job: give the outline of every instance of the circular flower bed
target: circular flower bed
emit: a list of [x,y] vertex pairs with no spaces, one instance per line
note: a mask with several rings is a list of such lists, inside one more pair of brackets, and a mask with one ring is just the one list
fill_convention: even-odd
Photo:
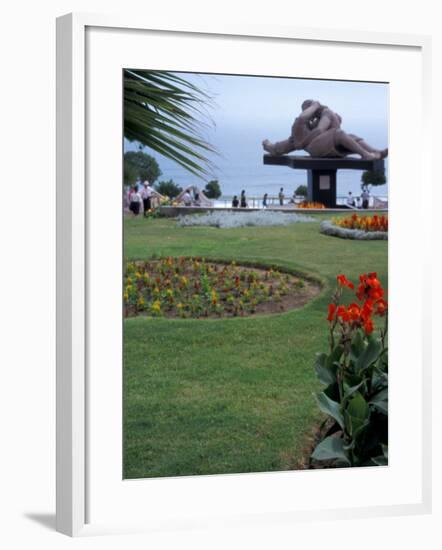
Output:
[[350,216],[341,218],[335,218],[330,221],[323,221],[320,226],[320,232],[327,235],[350,239],[367,240],[388,240],[388,216],[383,215],[379,216],[375,214],[372,216],[361,216],[355,213]]
[[203,318],[244,316],[267,313],[277,313],[302,306],[319,293],[321,285],[291,273],[283,272],[273,268],[265,269],[238,265],[234,262],[227,264],[196,258],[181,257],[177,258],[166,258],[131,262],[127,263],[124,281],[124,300],[126,317],[141,315],[161,316],[173,318]]

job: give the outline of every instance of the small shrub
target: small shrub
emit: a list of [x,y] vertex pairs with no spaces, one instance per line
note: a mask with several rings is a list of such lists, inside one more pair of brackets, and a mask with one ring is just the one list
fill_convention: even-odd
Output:
[[216,180],[210,180],[206,185],[203,191],[206,196],[210,199],[218,199],[222,194],[222,192],[218,181]]
[[162,195],[169,197],[170,200],[176,197],[181,193],[182,189],[181,187],[174,183],[175,182],[171,179],[167,181],[161,181],[155,185],[155,190]]

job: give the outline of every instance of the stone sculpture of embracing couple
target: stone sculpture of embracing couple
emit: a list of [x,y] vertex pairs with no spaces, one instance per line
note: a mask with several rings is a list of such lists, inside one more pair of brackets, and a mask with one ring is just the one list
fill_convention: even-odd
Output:
[[302,111],[293,123],[290,138],[273,144],[267,140],[263,140],[263,147],[270,155],[279,156],[298,150],[305,150],[313,157],[340,158],[353,154],[358,154],[362,159],[369,160],[384,159],[388,154],[388,148],[380,150],[371,146],[362,138],[353,134],[349,134],[341,129],[342,118],[326,106],[322,105],[317,101],[305,100],[302,105]]

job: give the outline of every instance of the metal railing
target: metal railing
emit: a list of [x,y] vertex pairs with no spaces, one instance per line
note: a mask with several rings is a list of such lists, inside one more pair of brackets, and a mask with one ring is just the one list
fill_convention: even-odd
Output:
[[[358,209],[362,208],[362,198],[354,196],[355,203],[354,207],[348,205],[348,196],[337,196],[336,202],[338,207],[340,206]],[[375,207],[384,208],[388,207],[388,196],[370,196],[369,201],[369,207],[371,208]],[[232,206],[233,196],[223,196],[214,201],[214,207],[223,208],[228,208]],[[263,197],[246,196],[247,208],[263,208]],[[284,198],[282,206],[295,206],[306,200],[304,196]],[[267,196],[267,207],[281,207],[279,196]]]

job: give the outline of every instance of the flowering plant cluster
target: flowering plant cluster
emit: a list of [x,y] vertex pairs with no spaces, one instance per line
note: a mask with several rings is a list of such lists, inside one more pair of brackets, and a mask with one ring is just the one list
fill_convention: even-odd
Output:
[[387,310],[387,302],[383,299],[384,291],[377,277],[377,273],[373,272],[372,273],[364,274],[359,277],[360,282],[355,293],[358,302],[353,302],[348,305],[340,305],[339,302],[342,294],[342,290],[346,287],[354,291],[354,284],[343,275],[337,275],[338,288],[334,296],[334,300],[328,305],[328,315],[327,320],[331,323],[330,334],[334,340],[334,330],[339,322],[342,338],[358,328],[362,328],[366,334],[370,334],[374,331],[373,316],[386,316]]
[[297,208],[308,209],[325,209],[325,205],[319,202],[313,202],[303,201],[297,205]]
[[145,213],[145,217],[149,219],[154,219],[160,217],[160,211],[158,207],[156,208],[151,208]]
[[265,270],[244,268],[233,262],[227,265],[207,261],[199,258],[169,257],[157,260],[128,262],[124,282],[124,299],[126,316],[141,314],[172,317],[193,318],[249,315],[262,310],[264,306],[270,302],[281,302],[283,297],[302,294],[305,285],[304,281],[292,275],[272,269]]
[[377,231],[388,232],[388,216],[384,215],[380,216],[376,214],[372,216],[366,215],[359,215],[354,212],[351,216],[340,218],[333,218],[332,222],[334,225],[348,229],[354,229],[369,232]]
[[222,228],[232,228],[262,226],[284,226],[296,223],[309,222],[316,221],[309,216],[292,213],[286,213],[275,211],[266,210],[252,211],[240,211],[236,212],[230,211],[220,211],[214,210],[204,214],[180,216],[177,221],[178,226],[208,226]]
[[[375,272],[360,274],[357,286],[342,274],[337,276],[337,288],[328,307],[329,339],[330,349],[328,354],[324,353],[317,354],[315,369],[320,381],[328,387],[317,395],[318,406],[327,415],[331,424],[324,438],[313,451],[312,458],[317,461],[326,461],[335,466],[362,466],[385,465],[388,461],[388,351],[387,344],[388,308],[384,290]],[[343,301],[343,297],[351,292],[350,300]]]

